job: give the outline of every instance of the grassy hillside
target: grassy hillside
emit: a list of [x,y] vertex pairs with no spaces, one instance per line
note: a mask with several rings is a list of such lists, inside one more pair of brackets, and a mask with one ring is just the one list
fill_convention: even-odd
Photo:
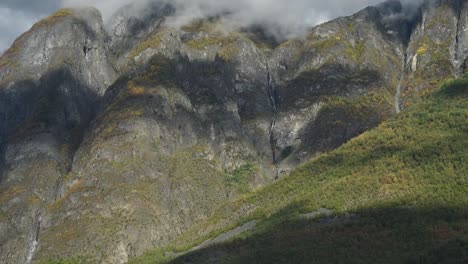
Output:
[[[468,75],[461,79],[446,81],[441,88],[397,117],[352,140],[337,150],[321,156],[296,169],[291,175],[225,206],[207,220],[195,226],[169,247],[157,250],[131,262],[134,263],[367,263],[468,263]],[[204,240],[251,220],[258,220],[257,228],[226,243],[192,252],[171,260],[169,252],[183,252]],[[306,219],[302,214],[313,212],[321,208],[333,210],[334,216],[321,216]]]

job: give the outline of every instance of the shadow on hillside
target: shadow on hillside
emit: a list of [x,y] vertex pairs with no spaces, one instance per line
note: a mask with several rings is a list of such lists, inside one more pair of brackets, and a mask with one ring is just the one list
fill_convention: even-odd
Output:
[[[464,151],[463,144],[465,136],[462,123],[448,129],[453,133],[438,137],[427,136],[448,128],[443,124],[432,126],[426,125],[413,131],[412,138],[431,138],[430,141],[413,141],[404,139],[388,142],[385,137],[368,137],[366,143],[374,147],[361,152],[339,152],[315,161],[311,167],[319,167],[334,168],[345,165],[353,169],[370,164],[386,165],[381,162],[392,162],[391,156],[398,157],[409,168],[418,168],[426,173],[421,181],[431,180],[431,184],[441,184],[436,186],[443,189],[440,194],[449,197],[449,202],[428,192],[420,195],[433,197],[432,202],[421,205],[412,205],[411,201],[402,206],[403,202],[388,202],[381,207],[360,209],[352,215],[336,217],[325,217],[318,220],[306,220],[297,218],[285,221],[273,220],[284,218],[297,212],[306,212],[306,207],[301,204],[290,204],[265,224],[260,223],[259,228],[249,237],[241,236],[230,242],[191,252],[173,261],[173,263],[468,263],[468,205],[465,198],[460,196],[463,186],[455,186],[430,178],[441,177],[454,177],[448,172],[444,173],[437,169],[442,164],[453,168],[453,173],[463,177],[463,163],[461,158],[446,158],[451,156],[462,157]],[[450,121],[443,115],[448,113],[440,112],[438,116],[420,117],[410,121],[428,123],[440,120]],[[401,126],[400,134],[406,130]],[[293,195],[293,189],[287,195]],[[285,193],[277,193],[281,197]],[[408,120],[399,124],[404,125]]]
[[336,63],[337,64],[326,64],[315,70],[306,71],[301,73],[293,79],[289,80],[283,84],[278,85],[277,90],[278,102],[282,111],[290,111],[297,110],[297,108],[307,106],[307,103],[314,103],[325,97],[338,96],[344,96],[350,98],[356,98],[365,94],[368,92],[355,87],[365,88],[378,85],[383,81],[383,77],[378,71],[371,69],[354,68],[344,65]]
[[[296,217],[295,220],[278,221],[259,227],[250,237],[240,237],[226,243],[213,246],[189,253],[174,260],[172,264],[181,263],[466,263],[468,259],[467,221],[468,217],[467,205],[461,205],[460,207],[430,206],[422,208],[402,207],[387,207],[372,209],[364,209],[352,215],[332,216],[327,216],[317,219],[309,220]],[[300,211],[301,205],[295,204],[284,209],[280,214]]]
[[[188,57],[179,54],[171,58],[161,55],[154,55],[147,64],[140,66],[115,82],[106,92],[102,112],[108,111],[112,108],[121,109],[133,109],[137,107],[143,108],[146,114],[162,122],[167,121],[167,125],[175,127],[175,132],[186,124],[194,123],[193,127],[199,127],[200,138],[210,136],[206,129],[212,124],[216,124],[215,128],[221,130],[220,133],[225,133],[223,129],[238,135],[243,133],[237,114],[243,118],[248,115],[253,116],[272,112],[267,97],[263,95],[262,87],[239,92],[235,90],[234,75],[232,67],[219,60],[208,62],[195,60],[191,61]],[[237,113],[228,108],[230,102],[237,102]],[[169,108],[176,116],[172,117],[167,113]],[[134,93],[135,88],[140,91]],[[262,107],[257,107],[260,103]]]
[[17,81],[7,87],[0,87],[0,180],[2,180],[8,163],[5,159],[7,145],[19,143],[30,144],[38,135],[49,134],[66,150],[63,154],[63,160],[71,159],[74,151],[80,143],[86,128],[97,112],[97,103],[100,99],[96,91],[87,86],[73,76],[73,74],[69,69],[64,67],[47,73],[37,81],[31,80],[25,80]]

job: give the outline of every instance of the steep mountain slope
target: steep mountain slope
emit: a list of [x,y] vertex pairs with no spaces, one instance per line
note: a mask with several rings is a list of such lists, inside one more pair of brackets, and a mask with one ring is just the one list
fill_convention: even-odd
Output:
[[[269,68],[277,66],[284,52],[278,51],[270,63],[268,57],[273,51],[265,51],[243,33],[219,32],[215,21],[198,21],[179,30],[163,28],[129,53],[129,63],[120,69],[127,72],[107,92],[102,112],[94,122],[75,157],[72,172],[63,184],[73,186],[57,203],[52,216],[55,227],[42,231],[42,240],[36,256],[41,257],[43,253],[60,256],[67,254],[100,259],[110,263],[124,262],[129,258],[143,254],[145,250],[166,244],[197,221],[205,218],[228,199],[279,176],[279,162],[298,149],[304,156],[335,147],[378,123],[392,113],[393,87],[383,76],[385,66],[371,73],[344,52],[354,52],[354,47],[338,46],[336,54],[343,53],[337,60],[315,65],[308,61],[299,62],[304,66],[291,66],[301,71],[276,73]],[[286,130],[295,125],[297,134],[320,114],[320,128],[342,134],[336,139],[330,132],[322,135],[330,144],[323,146],[307,142],[308,134],[293,135]],[[275,74],[290,74],[291,82],[301,82],[302,89],[311,89],[310,95],[304,96],[308,91],[278,92]],[[386,36],[376,29],[372,20],[363,25],[375,39],[385,43]],[[340,120],[349,123],[349,132],[337,131],[335,121]],[[300,108],[286,95],[303,94]],[[394,50],[395,44],[388,43],[389,60],[398,56]],[[314,92],[316,83],[326,74],[333,77],[316,84],[324,90]],[[376,62],[369,58],[368,67],[377,69]],[[349,108],[356,108],[356,115],[347,114]],[[337,31],[347,25],[332,25]],[[286,170],[300,162],[293,160]],[[283,89],[287,89],[298,85],[285,84]],[[375,44],[370,50],[382,49]],[[292,145],[301,140],[306,144]],[[392,75],[396,76],[400,73],[396,69]],[[394,65],[386,61],[387,68]],[[379,89],[384,91],[382,96],[378,94]],[[62,237],[67,231],[71,235]],[[106,250],[97,247],[105,245]]]
[[161,263],[178,254],[169,254],[170,250],[181,250],[205,237],[210,237],[227,228],[256,220],[256,228],[224,243],[195,251],[175,259],[172,263],[335,263],[339,262],[356,263],[463,263],[468,260],[468,206],[468,155],[465,149],[468,143],[468,75],[461,79],[447,81],[441,88],[396,118],[390,120],[352,140],[340,148],[306,163],[295,170],[289,176],[224,206],[210,218],[196,225],[188,232],[179,238],[172,248],[165,248],[136,260],[131,263]]
[[438,83],[449,75],[460,76],[466,69],[465,61],[467,57],[468,53],[466,41],[467,11],[468,3],[465,1],[455,1],[445,1],[427,2],[422,8],[421,19],[410,39],[405,57],[405,72],[402,77],[402,96],[401,105],[406,106],[418,100],[419,96],[432,89],[437,87]]
[[[280,178],[288,177],[289,172],[305,161],[336,148],[417,101],[440,80],[461,73],[467,54],[466,23],[467,7],[464,1],[432,1],[421,7],[420,16],[404,17],[398,0],[367,8],[352,16],[337,19],[311,29],[306,35],[280,44],[268,37],[260,26],[229,31],[218,17],[194,21],[177,29],[169,26],[175,18],[173,6],[151,4],[141,11],[125,6],[105,27],[96,9],[65,9],[40,22],[18,39],[0,59],[0,263],[35,263],[49,259],[78,258],[86,263],[125,263],[150,249],[163,247],[181,236],[190,239],[203,237],[226,223],[204,229],[201,235],[193,235],[194,230],[213,214],[226,203]],[[255,208],[243,208],[238,218]],[[145,12],[136,18],[135,11]]]
[[42,229],[49,225],[47,205],[55,200],[64,186],[59,186],[59,180],[71,167],[73,156],[89,123],[96,113],[99,99],[115,78],[114,70],[108,61],[108,53],[106,47],[106,36],[99,11],[93,9],[69,10],[65,9],[38,23],[29,31],[21,36],[0,60],[0,146],[2,157],[0,195],[1,210],[0,239],[1,263],[30,263]]

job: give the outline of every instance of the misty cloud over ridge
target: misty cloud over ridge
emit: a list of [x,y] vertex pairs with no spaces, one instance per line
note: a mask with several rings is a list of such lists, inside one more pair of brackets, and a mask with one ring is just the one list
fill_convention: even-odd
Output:
[[[124,0],[110,0],[97,3],[95,5],[103,14],[104,19],[107,19],[113,14],[122,6],[131,3],[136,6],[144,7],[149,2],[154,2],[167,3],[173,5],[176,9],[176,15],[179,19],[173,21],[175,27],[189,22],[194,19],[207,17],[223,13],[229,15],[225,15],[223,20],[227,25],[242,27],[252,25],[264,25],[269,29],[272,34],[286,38],[290,37],[304,31],[305,29],[340,16],[349,15],[369,5],[375,5],[383,1],[381,0],[330,0],[326,1],[320,0],[238,0],[234,1],[230,0],[138,0],[134,1]],[[76,5],[76,0],[63,0],[63,6]],[[94,0],[83,0],[77,5],[89,5],[95,2]]]
[[[134,10],[140,9],[143,13],[146,5],[151,2],[153,3],[170,4],[174,6],[176,10],[176,20],[172,21],[172,24],[177,27],[187,23],[194,19],[224,14],[223,19],[226,25],[233,27],[245,27],[253,25],[260,25],[265,27],[270,33],[278,38],[283,39],[293,37],[302,34],[307,29],[318,24],[325,22],[340,16],[350,15],[368,6],[377,5],[385,1],[382,0],[266,0],[147,0],[114,0],[102,1],[94,4],[95,0],[81,0],[79,3],[75,0],[62,0],[63,6],[89,5],[93,5],[100,9],[103,14],[104,19],[108,19],[120,8],[125,5],[132,4]],[[405,7],[404,11],[402,15],[409,15],[411,7],[418,6],[422,0],[401,0]],[[136,17],[139,11],[136,11]]]
[[[340,16],[350,15],[368,6],[380,4],[384,0],[248,0],[125,0],[4,0],[0,0],[0,7],[0,52],[8,47],[15,38],[25,31],[36,21],[62,7],[94,6],[102,12],[103,17],[106,21],[116,12],[123,7],[132,4],[135,10],[144,10],[145,5],[151,2],[162,3],[168,3],[176,7],[176,15],[179,19],[175,20],[174,27],[194,19],[215,15],[222,13],[230,15],[224,17],[224,23],[237,26],[262,25],[268,28],[272,34],[286,38],[299,34],[310,27]],[[401,0],[407,5],[421,2],[423,0]]]

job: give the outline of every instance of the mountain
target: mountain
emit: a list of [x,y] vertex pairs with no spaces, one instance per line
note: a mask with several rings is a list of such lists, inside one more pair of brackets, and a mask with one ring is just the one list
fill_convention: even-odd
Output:
[[442,86],[400,115],[353,139],[340,148],[306,162],[285,178],[226,204],[207,219],[196,224],[168,246],[146,254],[130,263],[361,263],[464,263],[468,258],[467,222],[468,210],[468,172],[466,146],[468,142],[468,74],[462,78],[446,81]]
[[[177,258],[175,262],[257,262],[256,258],[286,263],[294,255],[297,263],[321,257],[295,254],[314,247],[330,233],[370,233],[380,230],[370,241],[382,241],[381,248],[389,247],[389,256],[408,247],[417,255],[391,259],[395,264],[418,256],[436,262],[442,242],[464,254],[466,231],[466,151],[466,79],[454,81],[441,90],[437,89],[442,81],[452,77],[461,77],[467,69],[468,39],[466,35],[468,2],[460,0],[425,1],[415,12],[407,14],[399,1],[390,1],[312,28],[305,35],[282,42],[268,35],[268,31],[260,25],[234,30],[223,24],[222,15],[193,21],[180,27],[170,27],[177,14],[171,5],[149,4],[140,15],[135,6],[124,7],[105,24],[95,8],[64,9],[39,22],[16,40],[0,59],[0,263],[121,263],[131,260],[153,263],[169,261],[192,247],[231,228],[259,226],[240,241],[230,241],[224,248],[208,243],[194,256]],[[424,232],[426,242],[415,248],[416,237],[392,237],[395,233],[429,228],[446,238],[432,242]],[[384,259],[377,254],[356,256],[356,263]],[[293,217],[320,210],[306,221]],[[414,217],[416,222],[399,227],[394,224]],[[328,242],[332,245],[345,243],[333,236]],[[270,244],[276,237],[291,244]],[[314,233],[321,240],[303,240]],[[319,221],[314,218],[326,211],[326,217]],[[433,220],[434,212],[445,212]]]

